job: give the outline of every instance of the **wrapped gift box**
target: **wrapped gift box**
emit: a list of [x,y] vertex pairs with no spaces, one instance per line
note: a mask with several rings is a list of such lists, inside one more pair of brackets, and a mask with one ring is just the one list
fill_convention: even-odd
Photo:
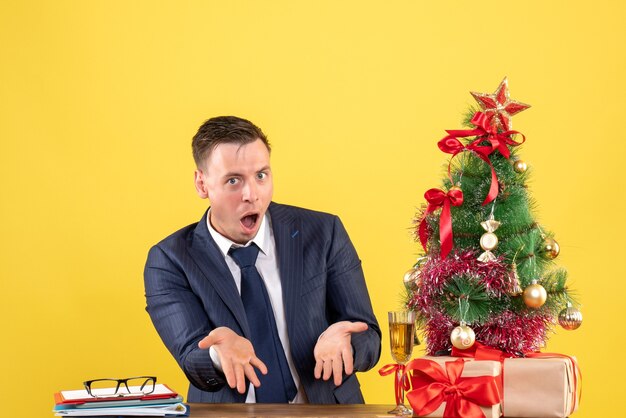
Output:
[[[486,376],[487,377],[492,377],[491,381],[490,388],[496,392],[496,395],[500,400],[502,396],[500,383],[501,367],[501,363],[497,361],[466,361],[472,359],[464,359],[463,370],[462,368],[461,379]],[[491,405],[478,405],[486,418],[498,418],[501,414],[501,404],[497,401]],[[410,390],[406,395],[414,411],[414,416],[443,417],[446,406],[446,401],[444,401],[434,410],[426,415],[420,415],[411,401]],[[446,362],[454,362],[460,359],[453,357],[449,357],[443,356],[439,357],[431,356],[425,356],[420,360],[429,360],[436,363],[444,370],[446,370]],[[416,388],[412,387],[411,390],[426,390],[423,388]],[[406,369],[410,368],[411,363],[409,363]],[[467,380],[468,384],[471,381]]]
[[575,411],[578,405],[577,387],[580,383],[576,371],[575,359],[566,356],[558,357],[550,357],[546,354],[540,358],[508,358],[504,360],[504,397],[503,408],[505,416],[525,418],[536,417],[567,417]]

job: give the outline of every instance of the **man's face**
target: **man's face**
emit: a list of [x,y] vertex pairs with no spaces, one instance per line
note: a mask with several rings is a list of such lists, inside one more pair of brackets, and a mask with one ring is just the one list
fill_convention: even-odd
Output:
[[270,165],[270,157],[268,149],[261,139],[241,146],[237,144],[220,144],[212,151],[206,160],[203,168],[195,171],[195,183],[198,194],[202,198],[208,198],[211,204],[210,217],[211,225],[221,234],[236,243],[245,244],[256,236],[266,211],[271,201],[273,193],[273,183]]

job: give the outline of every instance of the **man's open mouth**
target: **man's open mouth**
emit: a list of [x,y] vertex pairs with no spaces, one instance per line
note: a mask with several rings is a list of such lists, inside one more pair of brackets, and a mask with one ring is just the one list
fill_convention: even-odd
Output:
[[259,215],[257,214],[250,214],[245,216],[241,219],[241,223],[244,227],[248,229],[252,229],[256,224],[259,217]]

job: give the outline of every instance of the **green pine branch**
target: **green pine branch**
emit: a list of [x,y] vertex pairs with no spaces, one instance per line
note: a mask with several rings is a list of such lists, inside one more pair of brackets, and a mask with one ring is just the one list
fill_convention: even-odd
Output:
[[[484,323],[493,311],[492,299],[488,295],[484,286],[478,282],[477,278],[469,276],[457,276],[448,282],[445,288],[445,296],[441,303],[447,315],[459,322],[464,319],[468,324],[480,323]],[[468,310],[463,319],[459,299],[468,301]]]

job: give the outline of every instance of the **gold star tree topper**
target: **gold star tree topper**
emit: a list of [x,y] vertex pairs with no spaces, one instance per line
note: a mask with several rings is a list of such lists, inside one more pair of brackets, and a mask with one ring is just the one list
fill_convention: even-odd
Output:
[[487,116],[489,126],[496,126],[498,129],[506,131],[512,129],[511,117],[524,110],[530,107],[530,105],[510,99],[509,94],[508,81],[506,76],[493,94],[470,92],[482,109],[483,113]]

